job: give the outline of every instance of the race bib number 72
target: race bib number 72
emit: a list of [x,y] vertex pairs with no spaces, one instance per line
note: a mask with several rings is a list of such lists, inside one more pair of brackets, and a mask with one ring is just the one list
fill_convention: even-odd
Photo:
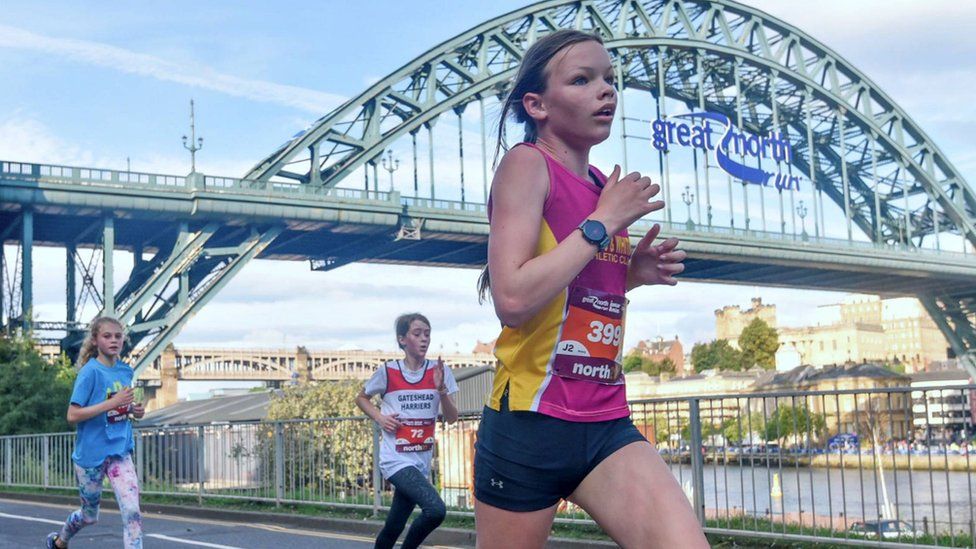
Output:
[[431,418],[427,419],[400,418],[401,426],[397,429],[396,436],[396,451],[404,453],[409,452],[419,452],[431,450],[434,443],[434,438],[435,420]]

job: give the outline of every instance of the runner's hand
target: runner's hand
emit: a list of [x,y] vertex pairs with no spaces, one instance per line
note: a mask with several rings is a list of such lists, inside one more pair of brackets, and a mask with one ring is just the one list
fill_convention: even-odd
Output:
[[435,386],[439,392],[443,394],[446,390],[445,382],[444,381],[445,377],[444,372],[444,364],[442,358],[438,357],[437,363],[434,368],[433,375]]
[[660,192],[660,185],[652,183],[649,177],[643,176],[638,172],[633,172],[621,178],[620,174],[621,170],[618,164],[608,178],[599,198],[596,210],[589,218],[603,222],[609,234],[614,234],[628,227],[638,219],[648,214],[664,208],[664,200],[649,201]]
[[139,403],[134,403],[131,409],[131,413],[133,417],[137,419],[141,419],[145,414],[145,409],[143,405]]
[[382,429],[390,433],[395,433],[397,429],[401,426],[401,424],[398,419],[399,414],[381,415],[379,421],[377,422]]
[[628,275],[628,287],[633,288],[641,285],[660,284],[674,285],[678,283],[674,277],[684,271],[685,267],[683,263],[687,256],[685,251],[675,249],[679,242],[676,238],[669,238],[657,245],[653,244],[660,232],[661,226],[656,222],[637,245],[632,254]]
[[134,400],[134,393],[132,389],[127,387],[117,392],[110,398],[108,400],[112,408],[130,405]]

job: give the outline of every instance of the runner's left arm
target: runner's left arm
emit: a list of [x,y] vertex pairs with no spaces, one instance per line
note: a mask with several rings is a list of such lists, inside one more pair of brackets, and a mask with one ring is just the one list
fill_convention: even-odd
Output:
[[442,360],[438,358],[438,367],[441,372],[441,387],[437,387],[440,393],[441,411],[444,420],[450,423],[456,422],[458,418],[458,411],[453,396],[459,389],[456,381],[450,368],[445,366]]
[[455,403],[454,402],[453,395],[444,393],[440,396],[441,412],[445,421],[448,423],[453,423],[457,421],[459,414]]

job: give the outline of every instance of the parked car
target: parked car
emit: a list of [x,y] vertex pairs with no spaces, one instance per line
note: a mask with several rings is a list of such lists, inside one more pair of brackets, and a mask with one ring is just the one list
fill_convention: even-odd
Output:
[[904,521],[889,519],[887,520],[877,520],[861,521],[853,523],[849,529],[850,533],[856,535],[865,537],[876,538],[880,537],[884,539],[912,538],[922,536],[922,532],[918,531],[910,524]]

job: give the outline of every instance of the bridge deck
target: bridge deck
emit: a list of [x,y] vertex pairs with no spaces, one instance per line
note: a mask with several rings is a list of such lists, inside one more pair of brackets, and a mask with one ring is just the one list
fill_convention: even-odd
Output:
[[[483,204],[405,197],[397,193],[252,182],[230,178],[165,176],[6,163],[0,174],[0,227],[15,227],[22,206],[33,207],[35,245],[100,247],[99,221],[107,209],[116,215],[115,248],[132,250],[141,245],[146,252],[169,248],[176,237],[175,222],[186,221],[192,229],[217,219],[224,225],[210,243],[214,247],[255,225],[284,224],[286,230],[257,257],[276,260],[311,260],[314,269],[329,270],[354,261],[397,264],[479,268],[485,264],[488,226]],[[698,226],[691,229],[678,223],[665,225],[663,233],[680,238],[689,255],[683,278],[700,281],[876,293],[884,295],[912,295],[923,291],[962,297],[976,291],[976,255],[924,249],[880,246],[871,242],[809,237],[805,240],[791,234]],[[420,227],[419,239],[397,238],[402,226]],[[636,240],[651,223],[643,221],[631,229]],[[15,244],[16,231],[7,231],[6,241]]]

